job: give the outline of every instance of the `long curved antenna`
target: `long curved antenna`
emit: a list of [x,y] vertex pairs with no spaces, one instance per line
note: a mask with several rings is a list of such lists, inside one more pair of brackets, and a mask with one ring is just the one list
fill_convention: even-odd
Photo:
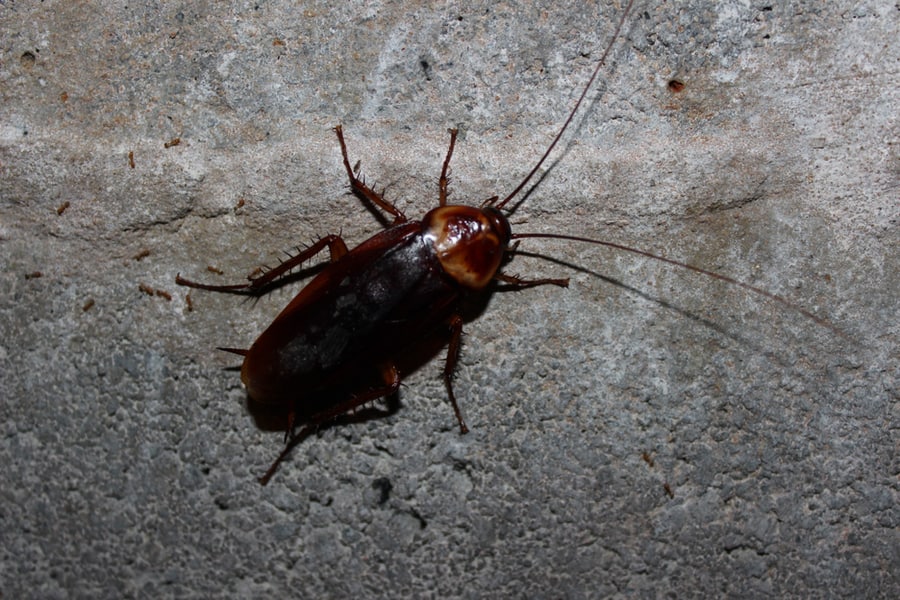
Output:
[[511,239],[537,238],[547,238],[590,243],[632,253],[680,267],[745,289],[767,298],[801,314],[818,324],[828,329],[844,338],[849,339],[847,334],[828,321],[795,304],[781,296],[733,278],[683,262],[654,254],[650,252],[611,242],[589,238],[562,234],[542,233],[520,233],[511,235]]
[[629,0],[612,36],[595,69],[571,112],[554,139],[540,159],[528,174],[512,192],[494,208],[501,209],[524,188],[546,160],[570,124],[604,64],[621,30],[633,4],[634,0]]

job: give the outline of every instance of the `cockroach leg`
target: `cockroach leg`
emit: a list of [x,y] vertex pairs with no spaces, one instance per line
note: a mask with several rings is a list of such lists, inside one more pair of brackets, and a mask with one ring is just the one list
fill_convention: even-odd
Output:
[[555,279],[544,279],[526,280],[513,275],[504,274],[499,272],[494,275],[495,279],[517,289],[521,289],[545,285],[552,285],[567,288],[569,284],[569,278]]
[[387,201],[379,194],[365,184],[363,180],[357,177],[350,165],[341,125],[336,125],[334,129],[339,141],[344,166],[350,182],[351,191],[363,201],[377,206],[394,217],[393,225],[404,223],[409,220],[404,213],[391,203]]
[[280,465],[296,445],[324,424],[343,415],[368,402],[384,397],[390,397],[399,390],[401,383],[401,377],[397,366],[392,363],[385,363],[381,368],[381,372],[385,385],[356,395],[349,400],[342,403],[307,420],[307,424],[297,434],[293,432],[295,425],[295,414],[293,410],[289,416],[289,424],[285,447],[263,476],[258,479],[260,485],[266,485],[277,470]]
[[[380,366],[380,370],[384,384],[383,386],[371,389],[359,394],[355,394],[351,400],[352,408],[363,405],[368,402],[392,395],[399,390],[401,382],[401,377],[397,366],[391,362],[387,362]],[[330,410],[324,418],[329,419],[348,411],[343,410],[336,413]],[[315,420],[322,421],[321,417],[317,416]]]
[[452,378],[455,371],[459,356],[463,323],[463,319],[458,315],[453,315],[449,323],[450,333],[450,338],[443,376],[449,399],[459,424],[461,434],[465,434],[469,431],[463,419],[462,414],[454,395],[452,387]]
[[448,186],[448,177],[449,165],[454,148],[458,130],[453,128],[447,130],[450,135],[450,143],[443,165],[439,182],[439,206],[447,206]]
[[176,284],[188,287],[220,292],[255,295],[262,295],[271,290],[278,280],[300,265],[320,252],[327,246],[329,249],[331,262],[335,262],[348,253],[347,245],[339,235],[329,235],[322,238],[296,255],[258,277],[250,280],[248,283],[231,285],[209,285],[182,278],[179,273],[176,277]]

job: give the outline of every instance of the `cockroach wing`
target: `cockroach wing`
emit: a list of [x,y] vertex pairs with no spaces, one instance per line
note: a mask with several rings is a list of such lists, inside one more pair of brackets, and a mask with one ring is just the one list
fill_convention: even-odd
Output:
[[[381,369],[386,365],[393,365],[406,348],[446,322],[455,309],[460,293],[443,272],[430,241],[423,236],[420,222],[408,222],[377,234],[325,268],[297,295],[253,344],[245,357],[241,377],[251,398],[256,402],[291,406],[310,416],[327,409],[335,394],[359,394],[361,384],[376,387],[381,380]],[[324,394],[330,399],[315,398]]]

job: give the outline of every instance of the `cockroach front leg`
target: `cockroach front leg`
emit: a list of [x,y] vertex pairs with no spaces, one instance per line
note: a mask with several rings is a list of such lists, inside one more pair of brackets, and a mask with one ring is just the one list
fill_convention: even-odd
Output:
[[394,217],[394,225],[406,222],[408,219],[398,208],[391,203],[387,201],[379,194],[365,184],[363,180],[357,177],[350,165],[341,125],[336,125],[334,129],[340,145],[342,155],[343,163],[349,179],[351,190],[355,195],[364,201],[377,206]]
[[500,273],[495,273],[494,279],[519,289],[521,289],[543,285],[553,285],[561,287],[568,287],[569,283],[569,278],[555,279],[544,279],[526,280],[512,275],[508,275]]
[[468,428],[465,423],[460,409],[455,398],[452,387],[452,377],[455,371],[459,355],[463,323],[463,319],[458,315],[454,315],[449,324],[451,334],[448,349],[443,376],[449,399],[459,424],[461,434],[468,434]]
[[256,278],[251,278],[248,283],[231,285],[212,285],[200,283],[182,278],[179,273],[176,277],[176,284],[188,287],[218,292],[257,295],[262,295],[271,290],[278,280],[285,276],[292,270],[322,251],[325,247],[329,247],[331,263],[336,261],[348,253],[347,246],[339,235],[329,235],[322,238],[304,250]]

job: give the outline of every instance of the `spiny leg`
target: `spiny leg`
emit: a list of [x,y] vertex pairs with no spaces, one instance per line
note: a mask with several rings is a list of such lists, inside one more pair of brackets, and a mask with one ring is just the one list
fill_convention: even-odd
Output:
[[447,202],[447,194],[449,165],[454,148],[458,130],[453,128],[447,130],[450,134],[450,143],[443,165],[439,182],[439,206],[446,206]]
[[461,434],[468,434],[468,428],[463,419],[461,412],[454,395],[452,387],[452,378],[459,358],[463,319],[458,315],[454,315],[451,319],[449,325],[451,334],[450,338],[443,376],[444,382],[447,389],[449,399],[459,424]]
[[[320,424],[326,422],[367,403],[380,398],[392,395],[398,391],[401,383],[401,377],[397,367],[394,363],[388,362],[379,366],[380,373],[383,385],[352,396],[346,401],[339,403],[335,406],[314,415],[307,420],[311,424]],[[288,416],[288,425],[285,437],[285,443],[293,436],[293,431],[296,425],[296,414],[293,409]]]
[[176,277],[176,284],[188,287],[218,292],[258,295],[263,295],[281,278],[286,275],[293,269],[322,251],[325,247],[329,247],[331,263],[337,261],[348,252],[347,246],[339,235],[329,235],[322,238],[296,255],[258,277],[250,279],[249,283],[230,285],[209,285],[182,278],[179,273]]
[[289,415],[288,436],[285,447],[263,476],[257,479],[262,485],[266,485],[281,464],[295,446],[320,425],[338,417],[368,402],[394,394],[399,390],[401,379],[399,371],[394,363],[386,363],[380,367],[384,385],[367,391],[316,415],[310,419],[308,424],[298,434],[294,434],[295,416],[293,412]]
[[379,207],[386,212],[394,216],[394,225],[406,222],[408,219],[400,210],[391,203],[387,201],[379,194],[365,184],[361,179],[357,178],[350,164],[341,125],[336,125],[334,129],[339,141],[344,166],[350,182],[351,191],[364,201],[367,201]]

